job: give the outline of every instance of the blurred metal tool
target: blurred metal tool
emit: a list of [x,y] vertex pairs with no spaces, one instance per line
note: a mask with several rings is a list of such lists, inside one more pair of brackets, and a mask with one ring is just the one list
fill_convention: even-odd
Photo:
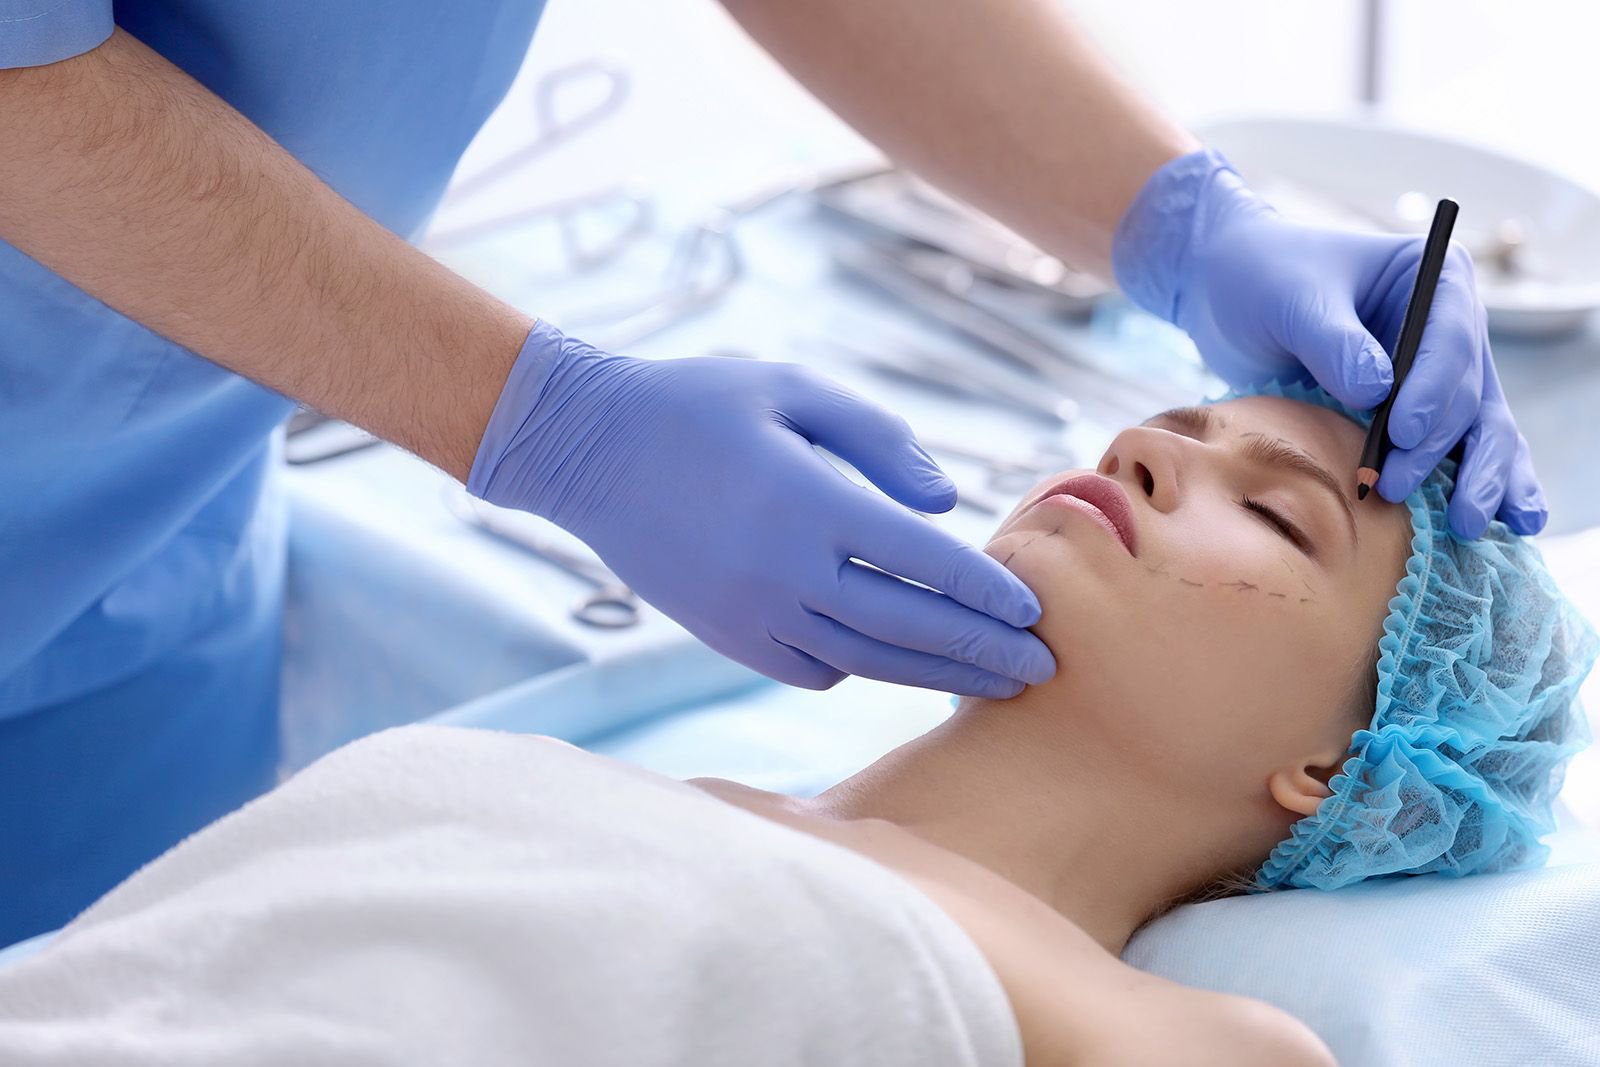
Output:
[[711,210],[682,234],[675,244],[660,288],[649,296],[629,302],[573,311],[562,316],[564,323],[601,328],[589,332],[593,342],[607,349],[623,348],[639,342],[717,303],[745,274],[745,263],[733,231],[743,218],[791,194],[809,190],[815,182],[811,176],[787,174],[775,181],[763,184],[745,196]]
[[608,349],[621,349],[637,343],[716,304],[742,277],[746,266],[730,230],[731,221],[720,216],[710,217],[684,233],[675,243],[660,286],[647,297],[627,303],[578,310],[565,314],[562,321],[575,327],[583,327],[596,344]]
[[[1507,217],[1499,220],[1485,231],[1468,230],[1457,238],[1481,269],[1498,273],[1506,281],[1525,280],[1529,275],[1526,253],[1526,228],[1519,219]],[[1368,210],[1347,199],[1341,199],[1339,203],[1386,230],[1399,233],[1424,234],[1429,230],[1437,197],[1429,197],[1418,190],[1409,190],[1396,197],[1388,213]]]
[[601,562],[570,552],[522,525],[512,522],[497,508],[469,495],[455,485],[445,490],[445,501],[450,512],[462,521],[519,547],[595,587],[594,591],[580,597],[571,607],[570,614],[574,620],[594,628],[617,629],[630,627],[640,623],[641,609],[637,595]]
[[1044,383],[1031,383],[985,362],[899,342],[870,347],[830,336],[812,341],[887,378],[946,395],[986,403],[1063,428],[1079,416],[1077,403]]
[[[1141,418],[1175,390],[1161,381],[1136,382],[1119,377],[1065,347],[967,298],[970,275],[946,269],[923,253],[904,254],[879,242],[835,243],[833,250],[834,261],[849,275],[866,282],[936,324],[961,334],[1086,406],[1121,417]],[[947,267],[953,262],[945,256],[942,261]]]
[[[548,220],[556,225],[566,271],[575,272],[589,270],[613,259],[653,229],[653,209],[648,197],[623,187],[590,192],[470,223],[430,230],[422,242],[424,249],[434,250],[467,243],[500,234],[511,228]],[[600,238],[586,237],[585,231],[602,231]]]
[[[432,249],[465,243],[531,222],[550,220],[556,223],[568,269],[575,271],[588,269],[610,260],[649,230],[653,223],[651,202],[639,191],[621,186],[594,190],[468,223],[439,225],[429,230],[421,244]],[[630,82],[626,71],[609,61],[593,58],[547,72],[535,85],[535,133],[532,140],[473,175],[450,185],[440,203],[443,209],[468,201],[523,167],[601,123],[620,110],[628,94]],[[565,101],[581,98],[586,86],[599,88],[601,95],[572,107]],[[606,230],[605,238],[587,241],[582,231],[586,228]]]
[[[1322,222],[1375,228],[1388,233],[1421,236],[1428,231],[1438,198],[1411,188],[1396,195],[1386,207],[1372,207],[1357,201],[1353,196],[1312,189],[1299,182],[1272,175],[1262,180],[1263,195],[1292,217],[1310,217]],[[1506,216],[1484,229],[1468,228],[1458,231],[1455,240],[1466,248],[1479,268],[1499,275],[1502,280],[1518,281],[1532,278],[1527,251],[1527,228],[1521,220]]]
[[854,173],[819,186],[815,200],[827,211],[860,229],[939,251],[962,261],[973,271],[1020,294],[1033,298],[1039,308],[1074,316],[1086,315],[1108,288],[1092,276],[1072,269],[1059,259],[1044,252],[998,222],[904,172],[890,168]]
[[300,408],[287,422],[284,454],[285,462],[291,465],[308,465],[361,451],[382,444],[382,440],[351,424],[308,408]]
[[[620,110],[629,93],[630,81],[625,69],[597,56],[553,70],[542,76],[535,84],[535,135],[530,141],[466,179],[453,183],[444,196],[444,203],[468,198],[607,119]],[[563,114],[563,100],[577,99],[583,84],[601,87],[603,95]]]

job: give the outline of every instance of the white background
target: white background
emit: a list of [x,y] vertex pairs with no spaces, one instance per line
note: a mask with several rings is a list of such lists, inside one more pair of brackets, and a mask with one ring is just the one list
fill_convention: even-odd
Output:
[[[603,54],[623,63],[632,75],[632,95],[622,116],[534,168],[500,196],[524,204],[629,178],[658,191],[691,192],[704,206],[735,196],[788,167],[871,159],[872,151],[752,45],[713,0],[551,0],[527,62],[509,97],[470,149],[458,173],[466,175],[530,137],[532,80],[555,66]],[[1385,6],[1382,116],[1405,125],[1445,133],[1506,150],[1600,186],[1600,143],[1591,114],[1597,81],[1600,7],[1563,0],[1388,0]],[[1078,0],[1068,5],[1128,76],[1185,123],[1255,111],[1334,115],[1357,112],[1364,3],[1359,0],[1143,0]]]

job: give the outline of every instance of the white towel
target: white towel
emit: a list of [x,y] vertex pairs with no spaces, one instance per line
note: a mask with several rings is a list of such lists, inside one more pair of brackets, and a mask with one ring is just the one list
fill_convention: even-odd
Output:
[[544,738],[438,727],[408,727],[367,738],[327,756],[275,791],[178,845],[100,900],[39,955],[0,971],[0,1064],[21,1065],[367,1064],[659,1065],[1020,1066],[1015,1019],[997,978],[962,929],[904,880],[863,857],[717,801],[691,786]]

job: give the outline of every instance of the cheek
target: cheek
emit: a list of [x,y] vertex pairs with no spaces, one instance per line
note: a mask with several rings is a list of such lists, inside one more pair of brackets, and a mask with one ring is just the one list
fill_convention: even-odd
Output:
[[1220,646],[1238,651],[1243,641],[1258,647],[1282,646],[1286,652],[1302,648],[1317,629],[1314,621],[1329,610],[1331,597],[1325,574],[1307,559],[1280,550],[1268,538],[1221,525],[1221,515],[1206,536],[1167,536],[1161,553],[1110,561],[1074,536],[1051,530],[1027,528],[1001,534],[984,549],[1034,589],[1045,611],[1035,631],[1059,654],[1071,659],[1075,646],[1089,646],[1116,663],[1149,661],[1153,649],[1169,655],[1212,656]]
[[1348,644],[1324,577],[1309,562],[1267,552],[1223,558],[1199,554],[1157,562],[1141,560],[1118,576],[1085,572],[1066,580],[1050,560],[1025,551],[1009,564],[1038,592],[1046,611],[1035,631],[1056,654],[1062,668],[1056,679],[1066,705],[1106,716],[1101,728],[1125,746],[1164,766],[1214,766],[1215,752],[1253,741],[1269,744],[1290,736],[1349,683],[1348,663],[1331,650]]
[[1160,604],[1149,609],[1158,638],[1198,678],[1214,679],[1217,691],[1237,697],[1250,688],[1278,693],[1290,686],[1298,688],[1317,683],[1328,662],[1326,652],[1340,618],[1324,575],[1304,558],[1268,549],[1227,555],[1201,554],[1176,558],[1147,568],[1148,599]]

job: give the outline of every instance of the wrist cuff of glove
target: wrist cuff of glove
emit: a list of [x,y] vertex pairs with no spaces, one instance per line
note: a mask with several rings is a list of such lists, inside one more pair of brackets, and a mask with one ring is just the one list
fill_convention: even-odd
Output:
[[539,401],[563,355],[569,339],[560,331],[541,319],[537,321],[528,334],[503,387],[480,442],[465,486],[472,495],[492,502],[490,494],[500,467],[526,433],[530,423],[535,419]]
[[[1127,297],[1140,307],[1170,322],[1177,323],[1179,292],[1188,252],[1214,212],[1204,210],[1210,198],[1225,189],[1237,192],[1247,192],[1230,163],[1220,152],[1206,148],[1169,161],[1148,179],[1120,221],[1112,238],[1112,262],[1115,280]],[[1231,175],[1232,181],[1217,182],[1219,175]]]

